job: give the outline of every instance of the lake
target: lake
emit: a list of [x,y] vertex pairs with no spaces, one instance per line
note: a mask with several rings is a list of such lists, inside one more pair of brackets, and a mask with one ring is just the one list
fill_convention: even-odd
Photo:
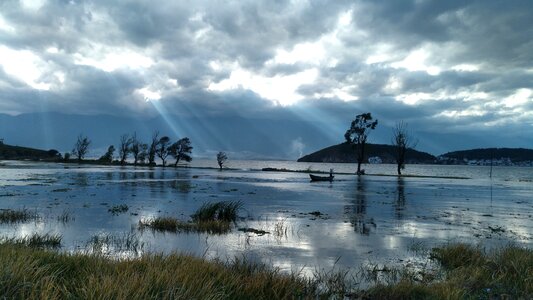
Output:
[[[469,179],[411,177],[336,175],[334,182],[310,182],[307,173],[261,172],[260,168],[269,167],[302,170],[310,169],[324,171],[334,168],[336,172],[354,173],[355,164],[300,163],[283,161],[229,161],[227,170],[207,169],[216,167],[216,161],[195,160],[189,168],[161,168],[102,166],[8,161],[2,161],[0,168],[0,209],[27,209],[40,215],[38,220],[24,223],[0,224],[0,237],[20,237],[36,233],[57,233],[62,235],[62,251],[91,251],[90,241],[97,237],[135,241],[138,246],[135,250],[121,248],[119,244],[107,243],[106,254],[121,257],[137,256],[147,252],[166,252],[179,251],[209,258],[231,259],[236,256],[242,256],[287,270],[311,275],[315,269],[351,268],[370,263],[385,264],[403,264],[417,261],[413,248],[427,248],[452,242],[466,242],[490,247],[512,243],[531,245],[533,237],[533,168],[507,167],[493,167],[493,177],[489,178],[489,167],[467,166],[408,165],[405,174],[431,176],[465,177]],[[204,203],[227,200],[243,202],[236,226],[229,234],[219,235],[188,233],[163,233],[137,229],[139,221],[158,216],[170,216],[185,220]],[[365,165],[368,174],[394,175],[394,165]],[[126,213],[112,214],[108,209],[123,204],[129,206]],[[244,227],[264,230],[270,233],[262,235],[236,230]]]

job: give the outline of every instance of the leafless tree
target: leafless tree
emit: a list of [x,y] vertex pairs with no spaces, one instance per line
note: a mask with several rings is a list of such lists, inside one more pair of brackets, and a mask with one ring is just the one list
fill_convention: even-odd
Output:
[[159,131],[154,131],[154,134],[153,132],[151,143],[148,149],[148,159],[149,165],[155,165],[155,160],[158,142],[159,142]]
[[129,153],[131,152],[132,138],[130,138],[128,134],[123,134],[120,139],[119,152],[120,163],[123,165],[125,164]]
[[405,160],[406,152],[409,150],[407,149],[416,147],[417,141],[413,138],[412,134],[408,130],[408,124],[400,120],[396,125],[393,131],[392,143],[396,150],[395,157],[396,158],[397,170],[398,175],[401,175],[401,170],[405,168]]
[[90,146],[91,142],[87,137],[80,134],[77,138],[77,142],[76,142],[72,151],[72,154],[77,157],[78,161],[82,161],[86,154],[87,154],[89,146]]
[[357,116],[351,123],[350,128],[346,131],[345,136],[346,141],[354,146],[356,151],[358,167],[357,165],[357,174],[360,175],[364,174],[364,171],[361,171],[361,165],[364,159],[364,155],[365,147],[370,130],[374,130],[378,124],[378,120],[373,121],[371,113],[364,113]]
[[138,165],[137,164],[140,160],[141,156],[146,156],[146,154],[142,155],[143,149],[145,152],[147,147],[145,143],[144,145],[137,137],[136,133],[134,133],[131,138],[132,141],[130,149],[134,159],[134,165]]

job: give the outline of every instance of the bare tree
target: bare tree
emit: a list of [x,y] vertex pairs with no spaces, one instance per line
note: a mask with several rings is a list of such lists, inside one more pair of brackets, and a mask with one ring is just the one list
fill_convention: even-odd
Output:
[[72,154],[79,160],[77,161],[82,161],[86,154],[87,154],[89,146],[90,146],[91,142],[87,137],[80,134],[77,138],[77,142],[76,142],[72,151]]
[[346,131],[345,136],[346,141],[354,146],[356,151],[358,167],[357,165],[357,174],[360,175],[364,174],[364,170],[361,172],[361,165],[364,159],[365,148],[367,140],[370,130],[374,130],[378,124],[378,120],[373,121],[371,113],[364,113],[357,116],[351,123],[350,128]]
[[155,160],[157,148],[159,141],[159,131],[154,131],[154,134],[153,132],[151,143],[148,149],[148,157],[149,165],[155,165]]
[[396,124],[396,126],[393,131],[392,143],[396,150],[395,156],[397,165],[397,171],[398,175],[401,175],[401,170],[405,168],[405,159],[406,153],[408,149],[416,147],[417,141],[413,139],[412,134],[408,130],[408,124],[402,121],[401,121]]
[[[134,165],[137,165],[138,161],[139,162],[142,151],[147,147],[145,143],[144,145],[137,137],[136,132],[132,135],[131,139],[132,141],[131,145],[130,150],[133,156],[134,160]],[[147,154],[143,155],[146,156],[146,155]]]
[[108,163],[112,163],[113,160],[113,156],[115,151],[115,147],[112,145],[111,144],[108,148],[107,152],[102,156],[99,159],[100,161]]
[[119,152],[120,163],[123,165],[125,164],[129,153],[131,152],[132,138],[130,138],[128,134],[123,134],[120,139]]
[[144,143],[142,143],[140,147],[140,151],[138,155],[138,162],[142,163],[140,164],[145,164],[146,158],[147,160],[148,152],[148,145]]
[[220,170],[222,170],[224,164],[227,160],[228,158],[226,154],[226,153],[221,151],[217,153],[217,162],[219,166]]
[[163,167],[167,166],[166,165],[166,159],[170,153],[169,153],[168,149],[170,144],[170,138],[166,136],[164,136],[159,139],[156,149],[156,154],[162,161]]
[[180,160],[184,160],[188,162],[192,161],[191,153],[193,148],[191,145],[190,138],[186,137],[179,140],[170,146],[168,150],[169,152],[176,160],[174,165],[177,166]]

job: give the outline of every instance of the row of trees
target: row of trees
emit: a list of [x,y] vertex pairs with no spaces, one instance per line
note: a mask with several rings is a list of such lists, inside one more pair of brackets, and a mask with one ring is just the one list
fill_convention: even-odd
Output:
[[[378,119],[374,120],[371,113],[364,113],[356,116],[356,117],[351,123],[350,127],[345,134],[345,138],[346,142],[352,144],[355,149],[357,160],[357,175],[363,175],[365,171],[360,169],[364,159],[365,148],[370,131],[375,129],[378,124]],[[417,142],[408,131],[407,123],[402,121],[397,123],[393,131],[392,143],[396,150],[395,156],[397,165],[397,171],[398,175],[401,175],[401,170],[405,168],[405,157],[408,149],[416,146]]]
[[[192,161],[192,148],[190,139],[187,137],[180,139],[173,143],[168,136],[161,136],[158,131],[154,132],[150,143],[144,143],[138,138],[135,132],[133,135],[126,134],[122,135],[118,146],[118,160],[120,164],[125,165],[131,154],[134,165],[147,163],[150,165],[155,165],[156,156],[161,159],[163,166],[166,166],[168,157],[173,157],[175,160],[174,165],[177,166],[180,161]],[[82,161],[85,157],[88,151],[91,141],[85,136],[79,135],[72,151],[72,155],[74,155],[78,161]],[[117,150],[114,145],[110,145],[105,153],[97,160],[104,163],[112,163],[114,160],[114,153]],[[67,160],[70,157],[65,154]]]

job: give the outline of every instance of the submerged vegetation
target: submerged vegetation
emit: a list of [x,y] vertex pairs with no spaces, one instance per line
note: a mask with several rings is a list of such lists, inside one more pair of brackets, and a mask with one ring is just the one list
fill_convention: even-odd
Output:
[[[533,250],[514,246],[509,246],[487,253],[478,248],[461,244],[445,246],[431,250],[431,256],[437,263],[434,269],[414,271],[407,267],[395,270],[386,268],[367,270],[370,275],[379,271],[393,273],[396,280],[384,282],[376,277],[366,290],[357,289],[357,283],[349,283],[347,271],[316,272],[312,280],[294,273],[286,274],[268,266],[240,259],[225,262],[218,260],[212,261],[181,254],[160,255],[148,254],[136,259],[117,260],[98,255],[60,253],[52,251],[34,248],[31,243],[10,239],[0,244],[0,273],[9,275],[0,280],[0,294],[7,298],[127,298],[220,299],[434,299],[485,299],[520,298],[527,299],[533,297]],[[96,244],[112,245],[113,238],[99,237]],[[130,235],[125,240],[137,240]],[[132,243],[128,248],[136,248]]]
[[129,209],[128,205],[124,204],[120,204],[122,205],[117,205],[112,207],[109,209],[108,210],[111,214],[116,215],[127,212]]
[[21,209],[17,210],[9,209],[1,209],[0,212],[0,224],[5,223],[10,223],[25,222],[38,219],[38,215],[36,213],[32,212],[31,212],[27,209]]

